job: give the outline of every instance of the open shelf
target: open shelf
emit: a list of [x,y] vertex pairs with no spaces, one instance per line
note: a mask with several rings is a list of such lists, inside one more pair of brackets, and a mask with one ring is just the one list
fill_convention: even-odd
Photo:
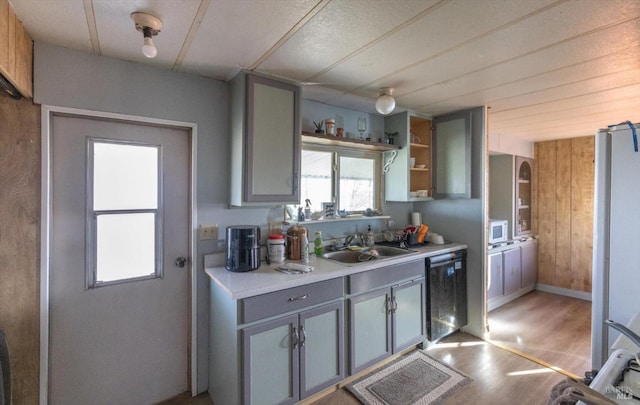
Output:
[[402,148],[398,145],[389,144],[350,138],[338,137],[331,135],[320,134],[303,131],[302,134],[302,142],[310,144],[330,145],[378,151],[387,151],[400,149]]

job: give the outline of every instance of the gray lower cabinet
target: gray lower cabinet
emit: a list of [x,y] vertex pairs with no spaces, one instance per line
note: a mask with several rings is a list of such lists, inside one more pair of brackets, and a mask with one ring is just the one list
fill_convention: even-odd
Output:
[[504,295],[508,295],[520,289],[522,273],[521,266],[521,257],[519,248],[516,248],[503,252],[504,278]]
[[502,253],[501,252],[497,253],[491,254],[490,253],[488,263],[489,270],[488,291],[488,299],[499,297],[503,295],[503,280]]
[[343,354],[343,303],[341,301],[317,308],[243,329],[242,333],[243,349],[243,403],[248,404],[285,404],[294,403],[344,379]]
[[337,278],[238,300],[232,299],[224,289],[214,281],[211,282],[210,323],[209,393],[216,404],[284,404],[295,403],[345,378],[344,333],[344,278]]
[[537,241],[534,241],[520,246],[521,256],[522,284],[523,288],[531,287],[535,286],[537,279]]
[[349,277],[349,293],[356,293],[348,299],[349,317],[349,372],[353,374],[372,365],[394,353],[424,341],[426,332],[425,303],[425,282],[424,277],[425,265],[423,260],[386,267]]
[[488,259],[488,274],[489,274],[487,295],[488,299],[488,311],[493,310],[533,290],[537,281],[537,240],[533,239],[519,244],[504,250],[489,254]]

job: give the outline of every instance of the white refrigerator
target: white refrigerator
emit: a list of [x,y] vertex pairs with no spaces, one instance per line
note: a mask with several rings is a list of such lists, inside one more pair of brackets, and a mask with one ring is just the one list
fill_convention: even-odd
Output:
[[595,175],[592,296],[592,360],[594,369],[599,369],[609,355],[609,350],[619,333],[603,324],[604,320],[611,319],[624,325],[628,323],[636,312],[640,312],[640,152],[636,151],[638,141],[634,139],[634,134],[640,131],[640,125],[627,123],[618,125],[598,132],[595,138]]

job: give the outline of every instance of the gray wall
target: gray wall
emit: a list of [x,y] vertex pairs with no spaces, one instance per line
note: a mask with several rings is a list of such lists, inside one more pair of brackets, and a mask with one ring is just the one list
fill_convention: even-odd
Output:
[[[269,209],[228,210],[228,159],[228,87],[225,83],[196,76],[178,73],[114,59],[98,56],[36,42],[34,49],[34,102],[41,104],[68,107],[196,123],[198,127],[197,202],[198,220],[200,224],[219,224],[221,230],[228,225],[243,223],[266,223]],[[198,288],[198,391],[206,391],[208,382],[208,279],[203,271],[203,255],[216,249],[216,242],[197,242]]]
[[472,172],[471,199],[438,200],[427,202],[414,203],[415,210],[422,212],[423,222],[429,226],[431,230],[444,236],[446,240],[464,243],[468,244],[467,261],[468,324],[465,329],[476,336],[483,337],[485,330],[485,295],[486,285],[484,273],[486,257],[486,236],[485,205],[486,197],[485,188],[487,161],[486,130],[486,111],[483,106],[472,110]]

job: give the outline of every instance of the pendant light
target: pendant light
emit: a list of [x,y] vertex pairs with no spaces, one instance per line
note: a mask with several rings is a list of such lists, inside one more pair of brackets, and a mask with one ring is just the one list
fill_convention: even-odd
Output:
[[135,26],[137,30],[142,32],[144,38],[141,50],[144,55],[149,58],[154,58],[157,54],[157,49],[152,41],[152,37],[158,34],[162,27],[162,21],[158,18],[150,14],[139,12],[132,12],[131,17],[135,23]]
[[394,111],[395,105],[395,100],[393,96],[393,88],[386,87],[380,89],[379,93],[379,97],[375,103],[375,107],[378,112],[383,115],[387,115]]

